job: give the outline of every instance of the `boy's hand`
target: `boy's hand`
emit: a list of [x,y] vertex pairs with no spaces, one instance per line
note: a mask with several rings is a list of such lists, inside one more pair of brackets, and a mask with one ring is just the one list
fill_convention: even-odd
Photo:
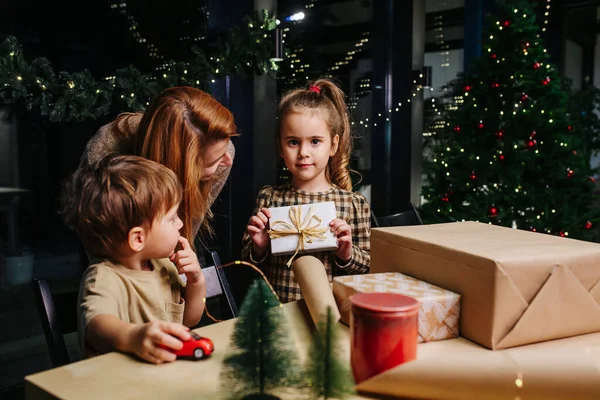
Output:
[[344,221],[340,219],[335,219],[330,222],[331,230],[338,239],[338,248],[336,251],[336,256],[344,262],[348,262],[351,258],[352,254],[352,244],[351,227]]
[[248,226],[247,227],[247,232],[251,237],[253,245],[253,255],[257,257],[262,257],[265,253],[270,242],[270,238],[267,229],[269,220],[272,216],[271,211],[267,208],[262,208],[256,215],[251,218]]
[[195,284],[204,281],[204,276],[201,270],[201,268],[196,255],[191,248],[187,239],[181,236],[179,239],[182,249],[173,254],[169,258],[177,267],[179,274],[185,274],[188,283]]
[[130,352],[147,361],[156,364],[175,361],[176,355],[172,352],[160,346],[177,350],[181,349],[183,345],[182,341],[190,340],[189,328],[177,323],[162,321],[153,321],[141,325],[137,325],[133,330],[129,342],[129,348]]

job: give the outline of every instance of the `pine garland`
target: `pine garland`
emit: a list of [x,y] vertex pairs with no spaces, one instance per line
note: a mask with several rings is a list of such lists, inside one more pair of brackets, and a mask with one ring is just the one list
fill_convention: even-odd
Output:
[[98,81],[87,69],[74,73],[56,72],[48,59],[42,57],[29,62],[25,58],[22,47],[15,36],[8,36],[0,45],[0,104],[12,104],[23,101],[28,110],[39,110],[40,114],[53,122],[66,122],[93,119],[106,115],[113,109],[121,111],[142,111],[151,98],[166,88],[179,85],[186,85],[208,90],[207,84],[210,80],[228,76],[247,76],[252,73],[263,74],[277,69],[277,64],[271,61],[274,45],[271,32],[276,28],[276,19],[265,9],[261,16],[245,17],[243,26],[232,28],[216,38],[215,45],[204,48],[194,46],[190,49],[194,55],[190,61],[171,61],[169,68],[157,75],[145,74],[131,65],[116,71],[113,76]]

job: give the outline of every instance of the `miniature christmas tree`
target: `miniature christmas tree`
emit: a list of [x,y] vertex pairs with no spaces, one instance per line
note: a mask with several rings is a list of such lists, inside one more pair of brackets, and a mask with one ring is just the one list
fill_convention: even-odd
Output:
[[331,307],[327,307],[327,311],[314,334],[306,370],[306,377],[308,386],[316,398],[328,399],[333,398],[343,398],[346,394],[350,394],[354,392],[354,381],[352,377],[347,363],[340,359],[339,352],[340,351],[337,340],[337,327],[333,319]]
[[231,397],[237,399],[278,399],[278,397],[266,392],[278,387],[288,387],[295,384],[298,370],[297,358],[284,326],[281,305],[274,294],[264,281],[256,280],[251,286],[242,305],[232,338],[232,344],[233,348],[224,361],[222,376],[223,386]]
[[447,105],[426,150],[423,194],[425,198],[422,213],[426,222],[440,222],[472,220],[587,240],[597,240],[599,217],[590,161],[591,149],[584,129],[570,113],[570,93],[563,83],[544,46],[536,20],[535,3],[530,0],[497,1],[497,12],[489,18],[484,37],[483,55],[472,63],[467,71],[449,84],[445,99]]

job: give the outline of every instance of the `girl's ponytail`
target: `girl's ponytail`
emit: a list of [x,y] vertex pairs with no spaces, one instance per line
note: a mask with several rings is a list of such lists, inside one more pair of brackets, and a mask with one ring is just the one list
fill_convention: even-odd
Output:
[[339,187],[345,190],[352,191],[352,183],[350,175],[350,157],[352,150],[352,142],[349,118],[344,93],[335,83],[327,79],[320,79],[311,84],[320,89],[321,95],[332,103],[334,113],[331,114],[332,133],[339,136],[338,148],[336,152],[330,159],[328,173],[330,181]]

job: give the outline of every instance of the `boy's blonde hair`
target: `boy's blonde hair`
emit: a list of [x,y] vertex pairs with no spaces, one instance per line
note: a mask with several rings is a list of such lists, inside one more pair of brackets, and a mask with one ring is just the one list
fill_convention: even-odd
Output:
[[138,225],[150,230],[153,223],[182,201],[182,187],[175,173],[161,164],[136,156],[116,156],[108,155],[92,164],[77,170],[72,179],[65,184],[63,191],[61,213],[66,224],[77,233],[87,252],[94,257],[110,257],[116,253],[121,246],[127,242],[130,230]]
[[278,115],[279,123],[277,135],[277,143],[279,150],[281,146],[280,129],[284,118],[288,115],[295,112],[311,112],[318,111],[323,117],[330,131],[332,140],[335,135],[339,135],[339,143],[337,151],[329,160],[326,175],[328,181],[347,191],[352,191],[352,184],[349,165],[352,148],[352,141],[349,118],[344,93],[334,82],[328,79],[319,79],[310,83],[306,89],[295,89],[285,94],[278,105]]

